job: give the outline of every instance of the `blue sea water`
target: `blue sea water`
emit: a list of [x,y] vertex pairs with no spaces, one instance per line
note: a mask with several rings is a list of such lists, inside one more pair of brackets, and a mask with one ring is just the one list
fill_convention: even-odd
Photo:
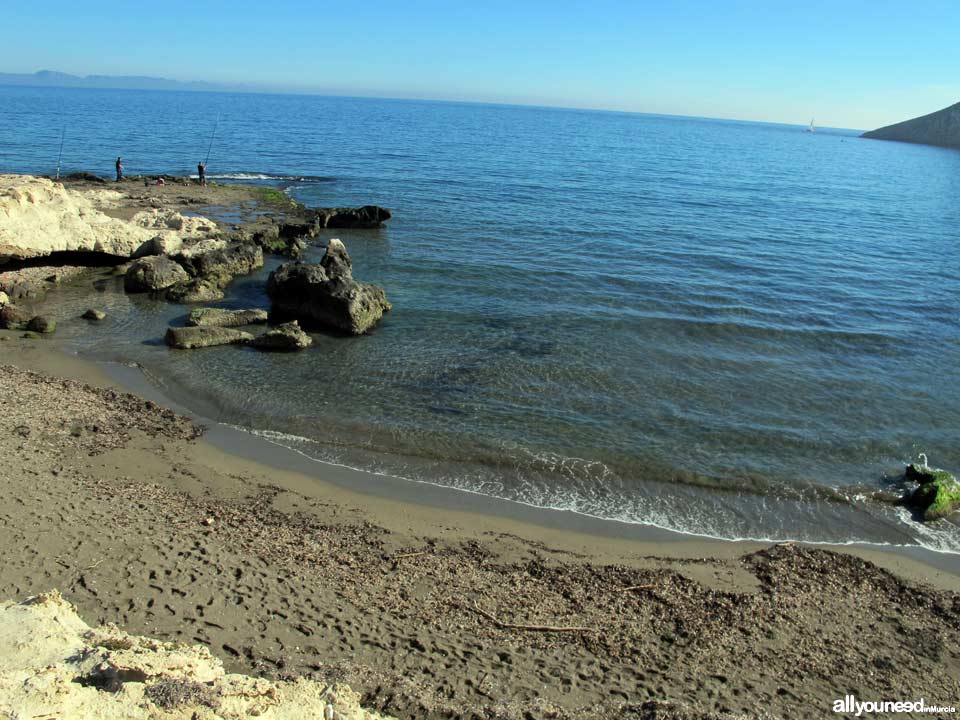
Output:
[[[934,465],[960,472],[960,152],[861,139],[857,132],[794,126],[578,110],[328,97],[0,87],[0,172],[54,173],[64,128],[62,169],[111,174],[116,155],[123,155],[127,173],[189,173],[210,149],[209,178],[274,184],[313,206],[384,205],[395,213],[386,229],[327,233],[309,255],[317,260],[326,237],[341,237],[353,256],[356,277],[383,285],[395,307],[376,331],[359,339],[317,335],[311,351],[282,357],[233,348],[186,353],[170,351],[157,340],[186,309],[124,295],[116,285],[100,283],[98,301],[111,315],[102,335],[67,321],[89,301],[90,287],[66,289],[47,302],[62,317],[61,341],[92,357],[140,362],[155,382],[183,403],[322,459],[548,507],[720,537],[915,544],[960,553],[959,528],[949,521],[923,525],[879,496],[909,459],[924,451]],[[264,279],[280,260],[269,260],[263,271],[234,283],[223,305],[266,305]]]

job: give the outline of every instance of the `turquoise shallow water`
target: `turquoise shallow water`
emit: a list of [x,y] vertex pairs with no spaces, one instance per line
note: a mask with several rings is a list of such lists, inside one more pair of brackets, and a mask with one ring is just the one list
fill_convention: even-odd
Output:
[[[384,285],[396,308],[372,335],[350,339],[318,335],[313,350],[280,358],[232,348],[176,354],[158,342],[167,323],[181,318],[185,309],[124,296],[114,282],[101,283],[99,302],[110,310],[109,341],[66,323],[60,336],[86,355],[137,362],[172,396],[225,422],[254,430],[320,458],[540,505],[716,536],[919,544],[960,552],[960,534],[950,522],[925,527],[873,496],[908,459],[924,451],[934,464],[960,472],[960,262],[958,252],[960,152],[858,139],[853,131],[822,130],[813,135],[789,126],[583,111],[342,98],[0,88],[0,171],[52,172],[65,124],[64,168],[108,173],[120,153],[129,172],[188,172],[204,154],[219,113],[209,175],[278,184],[304,203],[323,206],[377,203],[391,208],[395,217],[383,231],[338,231],[353,256],[356,276]],[[264,304],[265,271],[235,283],[225,304]],[[57,297],[63,318],[89,302],[89,288],[78,286]]]

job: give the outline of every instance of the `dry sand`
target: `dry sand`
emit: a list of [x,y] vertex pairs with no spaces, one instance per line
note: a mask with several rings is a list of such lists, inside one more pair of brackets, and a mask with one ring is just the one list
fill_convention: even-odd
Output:
[[[205,645],[232,670],[270,678],[345,681],[363,694],[364,705],[401,718],[760,718],[819,718],[831,716],[832,701],[844,697],[960,703],[960,584],[957,577],[896,554],[827,551],[794,545],[762,546],[714,542],[653,543],[564,532],[465,511],[438,510],[351,492],[314,477],[283,471],[224,453],[201,438],[194,422],[119,391],[94,367],[2,333],[1,362],[0,381],[2,408],[0,490],[0,598],[20,599],[58,587],[91,624],[115,623],[130,633]],[[62,380],[17,368],[34,368],[83,381]]]

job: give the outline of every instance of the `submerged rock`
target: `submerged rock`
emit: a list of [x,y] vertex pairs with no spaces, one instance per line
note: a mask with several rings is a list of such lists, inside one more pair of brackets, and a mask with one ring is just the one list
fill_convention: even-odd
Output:
[[264,310],[258,309],[232,310],[217,308],[199,308],[191,311],[186,323],[189,326],[234,327],[246,325],[267,323],[268,313]]
[[332,239],[320,264],[296,262],[286,263],[270,274],[267,291],[272,303],[272,310],[277,316],[294,318],[305,324],[325,327],[356,335],[366,332],[376,324],[391,307],[382,288],[373,284],[357,282],[352,276],[352,262],[343,243],[336,239]]
[[31,319],[32,315],[24,309],[16,305],[9,304],[0,309],[0,328],[11,330],[25,330]]
[[95,309],[91,308],[84,312],[82,316],[81,315],[82,319],[97,321],[101,321],[106,318],[106,313],[102,311]]
[[232,344],[245,344],[253,340],[253,334],[231,328],[213,327],[169,327],[164,338],[168,346],[180,349],[190,349]]
[[262,350],[285,351],[303,350],[312,344],[312,338],[301,330],[297,321],[292,321],[280,325],[254,338],[251,342],[252,346]]
[[960,509],[960,484],[953,475],[946,471],[915,463],[906,466],[905,479],[919,483],[919,487],[907,498],[907,503],[916,510],[921,512],[925,521],[931,521],[945,517]]
[[53,320],[45,316],[34,316],[29,322],[27,326],[28,330],[35,332],[47,334],[52,333],[56,330],[56,321]]
[[131,293],[153,292],[166,289],[178,284],[188,282],[190,278],[185,269],[177,262],[165,256],[153,256],[139,259],[131,263],[124,277],[124,288],[126,292]]

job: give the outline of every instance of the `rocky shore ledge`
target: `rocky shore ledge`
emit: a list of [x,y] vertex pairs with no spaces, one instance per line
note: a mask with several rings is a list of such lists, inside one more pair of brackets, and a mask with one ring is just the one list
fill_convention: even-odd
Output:
[[[162,186],[153,178],[133,178],[111,185],[91,175],[69,176],[61,182],[34,176],[0,175],[0,329],[55,333],[56,322],[30,312],[28,303],[56,285],[76,278],[89,268],[114,267],[127,293],[143,293],[168,302],[191,304],[218,302],[233,279],[263,267],[265,253],[297,258],[322,229],[334,228],[380,228],[390,217],[390,211],[376,206],[308,209],[275,189],[256,186],[199,186],[183,178],[166,178]],[[270,350],[296,350],[311,346],[311,338],[292,321],[317,329],[357,335],[369,331],[391,307],[382,288],[354,280],[351,260],[343,243],[334,239],[320,264],[288,263],[271,275],[269,291],[273,309],[268,320],[280,324],[256,337],[245,330],[228,330],[203,322],[192,328],[171,328],[166,337],[170,346],[183,349],[237,343]],[[89,309],[89,318],[103,319],[96,308]],[[266,313],[266,309],[252,308],[251,313]]]

